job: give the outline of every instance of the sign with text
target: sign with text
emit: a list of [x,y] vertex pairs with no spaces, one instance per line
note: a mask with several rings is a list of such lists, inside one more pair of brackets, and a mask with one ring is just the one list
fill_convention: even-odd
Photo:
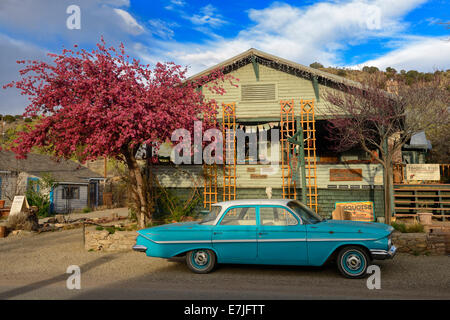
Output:
[[330,181],[362,181],[362,169],[330,169]]
[[333,216],[338,220],[343,220],[366,221],[375,221],[374,208],[373,202],[369,201],[363,202],[338,202],[334,204],[336,209],[333,213]]
[[440,164],[406,164],[406,170],[407,180],[419,180],[436,181],[440,181]]
[[25,196],[15,196],[12,203],[9,215],[10,216],[17,214],[18,214],[23,211],[29,209],[29,206],[27,200]]

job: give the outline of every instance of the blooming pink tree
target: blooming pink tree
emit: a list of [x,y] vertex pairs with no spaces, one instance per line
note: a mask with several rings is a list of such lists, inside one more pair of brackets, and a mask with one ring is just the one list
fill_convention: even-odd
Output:
[[169,140],[174,129],[183,128],[193,132],[194,121],[201,120],[205,129],[214,126],[216,117],[215,101],[205,99],[198,87],[205,86],[215,93],[223,94],[224,90],[219,84],[227,78],[220,70],[194,81],[185,81],[186,69],[173,63],[157,63],[153,69],[126,55],[123,44],[118,50],[113,47],[107,48],[103,37],[95,50],[89,51],[75,47],[71,50],[65,48],[61,54],[49,54],[54,63],[35,61],[17,61],[26,66],[20,72],[22,80],[10,83],[3,87],[16,87],[25,95],[29,96],[30,104],[26,109],[25,116],[39,115],[41,119],[38,124],[19,135],[11,149],[20,157],[25,157],[35,146],[45,150],[60,158],[67,158],[75,156],[83,161],[100,157],[112,157],[123,161],[129,170],[132,183],[132,195],[140,226],[144,225],[151,218],[152,206],[146,191],[147,185],[135,155],[141,145],[151,143],[157,146]]

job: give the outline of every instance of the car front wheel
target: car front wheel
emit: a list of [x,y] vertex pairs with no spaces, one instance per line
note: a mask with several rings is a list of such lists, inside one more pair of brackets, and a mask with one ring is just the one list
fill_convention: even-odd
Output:
[[199,249],[197,250],[193,250],[188,252],[186,256],[187,267],[188,266],[190,270],[196,273],[202,273],[202,274],[211,272],[214,268],[216,264],[216,258],[215,254],[212,250],[206,249]]
[[368,256],[364,249],[356,246],[348,246],[341,249],[338,255],[337,261],[338,269],[345,277],[350,278],[361,278],[365,277],[368,266],[370,261]]

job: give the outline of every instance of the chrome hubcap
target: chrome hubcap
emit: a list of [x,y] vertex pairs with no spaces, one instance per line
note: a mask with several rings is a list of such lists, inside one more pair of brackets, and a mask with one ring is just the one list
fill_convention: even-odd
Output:
[[202,266],[206,264],[207,264],[208,260],[208,255],[203,251],[198,251],[200,252],[196,252],[194,256],[194,260],[196,264]]
[[357,256],[353,254],[352,254],[350,255],[349,255],[346,261],[347,266],[352,270],[356,270],[360,267],[361,263],[361,259]]

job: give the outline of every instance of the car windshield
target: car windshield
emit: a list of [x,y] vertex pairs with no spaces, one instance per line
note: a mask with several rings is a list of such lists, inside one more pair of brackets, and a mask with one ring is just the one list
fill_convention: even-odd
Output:
[[314,224],[323,221],[323,218],[322,218],[316,213],[302,203],[298,201],[294,200],[295,201],[291,201],[286,205],[290,208],[298,215],[300,216],[303,221],[310,224]]
[[216,219],[221,210],[221,206],[215,205],[213,206],[212,206],[210,211],[206,214],[200,222],[200,224],[212,224]]

